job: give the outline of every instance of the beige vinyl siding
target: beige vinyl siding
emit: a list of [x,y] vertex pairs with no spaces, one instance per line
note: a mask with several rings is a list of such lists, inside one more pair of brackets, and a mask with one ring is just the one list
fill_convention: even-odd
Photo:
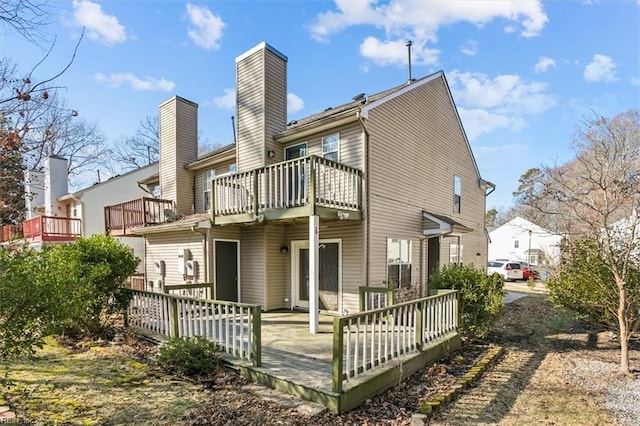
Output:
[[276,156],[272,159],[265,156],[266,164],[271,164],[283,161],[282,152],[279,148],[277,143],[273,140],[273,136],[282,132],[286,129],[287,111],[287,64],[279,57],[267,50],[265,53],[265,73],[266,71],[265,98],[266,106],[264,149],[265,154],[268,150],[274,151]]
[[291,289],[287,266],[290,261],[289,253],[285,254],[281,253],[281,247],[286,245],[290,249],[289,245],[285,240],[285,226],[277,225],[267,225],[265,229],[266,235],[266,251],[265,255],[266,259],[266,269],[267,277],[265,310],[270,310],[286,308],[290,308],[290,302],[285,302],[285,298],[291,301],[290,289]]
[[[382,285],[386,275],[386,237],[405,238],[413,240],[413,255],[419,256],[419,242],[422,238],[422,210],[445,215],[473,229],[473,233],[462,235],[464,262],[484,266],[487,251],[484,230],[484,192],[479,185],[479,179],[443,79],[439,77],[370,110],[366,125],[369,132],[370,166],[368,183],[370,192],[370,285]],[[460,214],[453,212],[453,198],[454,174],[462,178],[462,209]],[[423,272],[419,266],[418,258],[414,257],[412,277],[413,283],[417,285]],[[448,262],[448,257],[441,257],[441,262]]]
[[146,270],[145,272],[147,281],[152,280],[157,282],[160,277],[155,274],[154,261],[165,261],[165,285],[185,284],[183,276],[178,269],[178,254],[180,250],[189,249],[191,254],[191,259],[198,261],[198,282],[206,282],[207,280],[204,275],[205,267],[204,263],[205,261],[203,247],[203,242],[206,237],[199,233],[179,231],[159,234],[148,234],[145,238],[146,264]]
[[284,131],[286,122],[286,61],[272,51],[266,46],[239,60],[236,65],[237,110],[238,124],[238,171],[243,172],[264,166],[266,161],[266,153],[269,148],[275,146],[271,136]]
[[193,174],[184,168],[184,165],[195,161],[197,157],[197,104],[178,97],[174,97],[160,105],[159,111],[160,153],[160,185],[162,198],[174,200],[176,204],[176,213],[181,214],[187,214],[192,212],[194,208],[193,189]]
[[312,155],[323,156],[322,147],[322,138],[335,133],[340,133],[339,152],[339,162],[362,170],[364,167],[364,141],[362,127],[357,123],[336,128],[330,131],[326,131],[314,134],[307,138],[288,143],[280,148],[279,152],[283,153],[289,147],[305,142],[307,142],[307,154]]
[[258,304],[264,307],[265,303],[265,283],[266,279],[265,262],[266,245],[265,242],[265,227],[250,227],[242,229],[241,233],[240,254],[240,282],[241,302],[248,303]]
[[[193,173],[195,174],[195,203],[196,213],[206,212],[207,210],[204,205],[204,175],[212,168],[208,168],[203,170],[199,170]],[[230,160],[217,164],[212,167],[215,171],[215,176],[218,177],[230,172],[229,171],[229,166],[235,162],[235,160]]]
[[[358,287],[364,285],[363,222],[324,222],[320,220],[320,239],[341,239],[342,259],[342,306],[343,312],[354,313],[359,311]],[[291,277],[291,256],[296,255],[291,250],[291,240],[303,240],[308,241],[309,231],[308,224],[298,224],[286,228],[285,238],[290,249],[288,256],[286,277]],[[291,278],[288,278],[289,292],[291,289]]]

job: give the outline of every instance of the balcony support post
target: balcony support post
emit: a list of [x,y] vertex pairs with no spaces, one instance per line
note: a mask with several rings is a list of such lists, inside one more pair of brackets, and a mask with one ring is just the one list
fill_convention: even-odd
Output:
[[319,333],[319,246],[319,216],[312,214],[309,218],[309,293],[309,321],[310,333],[315,334]]

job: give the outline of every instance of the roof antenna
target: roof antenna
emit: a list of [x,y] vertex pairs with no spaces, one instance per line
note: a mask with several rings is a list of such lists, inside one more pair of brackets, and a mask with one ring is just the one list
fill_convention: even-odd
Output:
[[231,116],[232,128],[233,134],[233,138],[234,144],[237,143],[236,138],[235,118],[234,116],[233,116]]
[[408,77],[407,84],[409,84],[413,81],[412,77],[411,62],[411,50],[412,42],[410,39],[406,44],[407,49],[408,53]]

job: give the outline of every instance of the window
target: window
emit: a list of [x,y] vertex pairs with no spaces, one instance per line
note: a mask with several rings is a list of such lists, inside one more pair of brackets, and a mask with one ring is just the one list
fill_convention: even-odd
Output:
[[339,161],[339,144],[340,140],[339,137],[339,133],[336,133],[322,138],[322,145],[323,157],[333,161]]
[[229,165],[229,174],[233,175],[236,174],[237,174],[237,164],[235,163],[233,163]]
[[406,240],[387,238],[387,284],[389,288],[411,288],[411,240]]
[[215,170],[212,169],[204,172],[203,177],[203,185],[204,189],[203,196],[203,201],[204,211],[209,211],[211,207],[211,199],[212,181],[215,177]]
[[454,243],[450,243],[450,258],[449,263],[456,264],[462,264],[463,260],[463,246],[460,242],[460,237],[456,237],[457,241]]
[[514,247],[515,249],[519,248],[519,240],[514,240]]
[[454,213],[460,213],[461,211],[461,177],[457,176],[454,176]]

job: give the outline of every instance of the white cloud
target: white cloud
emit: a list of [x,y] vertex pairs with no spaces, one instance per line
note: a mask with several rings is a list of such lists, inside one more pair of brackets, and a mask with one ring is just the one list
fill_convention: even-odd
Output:
[[214,105],[219,108],[233,110],[231,109],[235,109],[236,96],[235,89],[225,89],[223,96],[215,97],[213,100]]
[[611,82],[616,80],[616,73],[615,71],[617,66],[610,57],[599,54],[595,54],[592,62],[587,65],[586,66],[583,73],[585,80],[589,82]]
[[470,39],[471,40],[467,40],[461,48],[461,52],[466,55],[471,56],[475,56],[478,52],[478,42]]
[[546,72],[550,67],[555,66],[556,66],[556,63],[554,59],[547,57],[540,57],[535,65],[534,70],[535,73],[539,73]]
[[[360,54],[379,65],[392,65],[390,64],[405,65],[407,62],[407,52],[406,41],[402,40],[392,41],[381,41],[374,37],[367,37],[360,46]],[[436,64],[438,60],[439,51],[434,49],[428,49],[425,45],[421,45],[414,43],[411,48],[412,63],[417,65],[428,64]]]
[[435,2],[392,0],[383,3],[376,0],[357,1],[347,0],[335,0],[336,10],[318,14],[310,30],[313,38],[320,41],[326,40],[333,34],[355,25],[371,25],[383,28],[388,35],[404,33],[408,29],[414,34],[434,37],[440,27],[461,22],[467,22],[481,26],[497,18],[503,18],[521,26],[521,34],[525,37],[537,36],[548,20],[540,0],[521,1],[517,0],[465,2],[463,7],[459,2],[442,1]]
[[554,97],[546,92],[547,84],[538,82],[527,82],[517,75],[500,75],[492,79],[482,73],[467,73],[454,70],[448,74],[449,82],[467,133],[470,139],[499,128],[507,128],[512,131],[519,130],[527,126],[527,120],[533,115],[539,114],[557,105]]
[[188,35],[196,45],[205,49],[218,49],[220,40],[221,40],[223,31],[226,25],[222,20],[220,16],[215,15],[207,8],[203,6],[197,6],[187,2],[186,6],[188,18],[190,25],[188,29]]
[[508,128],[512,121],[506,116],[498,114],[494,114],[486,110],[480,109],[468,109],[460,107],[458,109],[462,121],[464,125],[465,131],[469,140],[473,140],[482,134],[491,132],[500,128]]
[[[374,0],[355,1],[349,0],[335,0],[336,9],[318,14],[309,28],[312,38],[318,41],[328,41],[331,36],[353,26],[371,26],[384,30],[384,37],[367,37],[360,46],[360,53],[380,65],[398,64],[406,62],[405,40],[411,39],[414,43],[412,54],[416,59],[417,64],[437,64],[439,51],[432,48],[427,48],[427,44],[437,42],[437,34],[440,28],[458,23],[470,23],[480,27],[493,20],[506,19],[514,29],[518,29],[523,37],[535,37],[541,32],[548,20],[540,0],[521,1],[515,0],[465,2],[463,7],[459,2],[441,1],[415,1],[393,0],[382,1]],[[474,54],[473,46],[468,46],[464,54]]]
[[73,16],[76,24],[80,26],[86,27],[88,37],[107,46],[126,41],[127,37],[124,26],[120,24],[116,16],[106,14],[98,3],[95,3],[88,0],[73,0]]
[[156,91],[167,92],[172,91],[175,87],[175,82],[164,79],[165,78],[155,79],[150,77],[140,78],[131,73],[115,73],[108,75],[101,73],[95,73],[95,80],[99,82],[108,84],[113,87],[119,87],[125,83],[129,83],[132,89],[138,91]]
[[296,113],[303,109],[304,107],[304,101],[300,97],[293,93],[288,93],[287,96],[287,112],[290,114]]

